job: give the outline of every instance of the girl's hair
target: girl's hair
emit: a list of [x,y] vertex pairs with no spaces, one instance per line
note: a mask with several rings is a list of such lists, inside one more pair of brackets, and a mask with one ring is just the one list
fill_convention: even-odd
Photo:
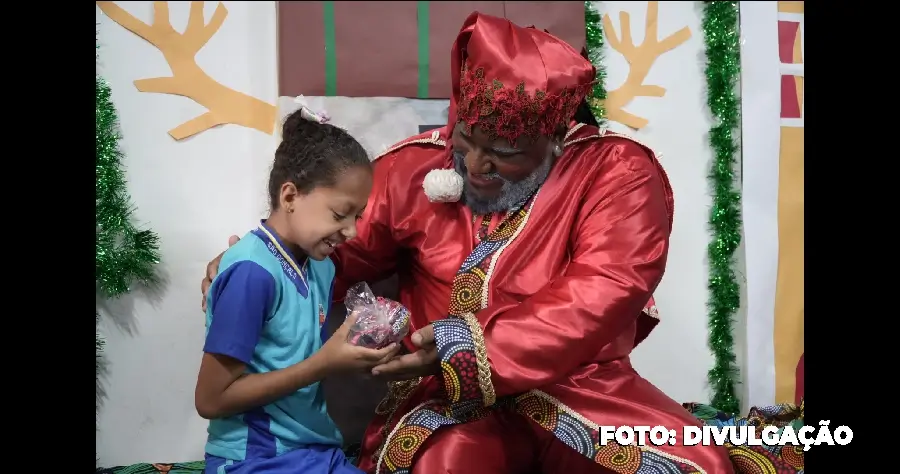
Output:
[[333,186],[340,172],[358,166],[371,166],[368,155],[362,145],[346,131],[333,125],[312,121],[302,117],[300,108],[287,117],[283,124],[282,141],[277,148],[269,180],[269,193],[270,203],[273,210],[278,208],[281,185],[287,182],[293,183],[300,193],[307,193],[320,186]]

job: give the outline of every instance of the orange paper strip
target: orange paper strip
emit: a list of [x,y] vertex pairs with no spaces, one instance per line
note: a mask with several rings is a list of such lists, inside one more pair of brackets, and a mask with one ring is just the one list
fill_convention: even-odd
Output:
[[168,2],[160,1],[154,2],[154,17],[152,26],[142,22],[113,2],[97,1],[98,7],[112,20],[146,40],[162,52],[172,71],[172,76],[137,80],[135,85],[139,91],[179,95],[189,98],[206,108],[207,112],[169,131],[170,136],[177,140],[181,140],[221,124],[234,124],[258,130],[267,134],[273,134],[276,118],[276,106],[222,85],[204,72],[195,61],[196,54],[220,28],[227,16],[227,9],[219,3],[209,23],[204,22],[203,1],[191,2],[189,20],[184,33],[176,32],[169,21]]
[[691,36],[691,30],[687,26],[661,40],[658,39],[658,1],[649,1],[647,8],[644,41],[639,45],[635,45],[631,35],[630,15],[625,10],[619,13],[621,33],[619,38],[608,14],[603,16],[603,26],[608,42],[612,48],[622,54],[631,66],[624,84],[616,90],[609,91],[604,105],[607,111],[607,118],[635,129],[640,129],[648,125],[648,120],[625,111],[624,107],[637,97],[663,97],[667,91],[662,87],[655,85],[645,85],[644,81],[656,59],[665,53],[686,42]]

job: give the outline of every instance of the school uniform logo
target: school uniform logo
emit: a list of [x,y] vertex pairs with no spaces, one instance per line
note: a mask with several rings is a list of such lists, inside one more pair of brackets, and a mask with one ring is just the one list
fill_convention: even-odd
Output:
[[326,318],[326,313],[323,305],[319,303],[319,323],[320,327],[324,325]]

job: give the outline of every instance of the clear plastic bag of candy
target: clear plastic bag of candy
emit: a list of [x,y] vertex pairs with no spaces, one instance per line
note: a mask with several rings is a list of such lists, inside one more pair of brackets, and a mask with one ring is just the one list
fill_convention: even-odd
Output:
[[348,314],[355,313],[357,318],[349,331],[348,342],[355,345],[376,349],[382,348],[392,343],[398,343],[409,333],[409,312],[404,306],[397,302],[386,298],[376,297],[364,281],[353,286],[348,290],[345,300]]

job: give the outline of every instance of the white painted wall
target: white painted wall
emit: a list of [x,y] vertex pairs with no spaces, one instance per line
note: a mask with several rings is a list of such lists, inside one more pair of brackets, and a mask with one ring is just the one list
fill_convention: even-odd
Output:
[[[743,86],[742,123],[743,135],[749,139],[744,143],[745,173],[743,204],[744,224],[747,240],[747,258],[748,298],[744,305],[748,313],[746,342],[748,351],[755,355],[747,364],[747,398],[755,405],[775,404],[775,350],[774,346],[776,285],[778,277],[778,199],[781,125],[783,121],[796,119],[781,119],[780,80],[783,66],[778,56],[778,21],[783,14],[778,12],[777,2],[747,2],[741,3],[742,59],[745,80]],[[789,65],[792,69],[789,73],[803,75],[803,65]]]
[[[712,119],[706,103],[705,66],[705,49],[702,30],[702,2],[664,2],[659,3],[658,39],[662,39],[686,26],[692,31],[690,40],[659,57],[643,83],[662,86],[668,91],[663,98],[637,97],[625,109],[650,121],[646,127],[636,132],[623,125],[612,122],[609,127],[614,131],[629,134],[654,149],[669,176],[675,197],[675,215],[667,272],[655,296],[662,321],[648,338],[633,354],[633,363],[640,373],[677,401],[708,401],[707,373],[714,361],[706,343],[707,262],[706,249],[710,239],[707,225],[710,203],[707,175],[713,156],[706,138]],[[644,39],[647,2],[623,1],[594,2],[601,14],[608,12],[618,35],[622,32],[618,11],[629,11],[632,37],[637,45]],[[624,83],[629,70],[627,60],[607,45],[606,52],[607,90],[614,90]]]
[[[121,119],[125,160],[138,219],[158,233],[162,244],[162,271],[168,280],[162,293],[153,298],[138,294],[117,306],[118,321],[106,317],[102,327],[107,340],[106,356],[110,364],[106,385],[108,397],[101,411],[97,450],[101,465],[202,459],[206,422],[196,415],[193,404],[193,390],[204,334],[198,287],[207,261],[223,249],[228,235],[245,233],[266,210],[265,180],[278,138],[228,124],[176,144],[165,132],[204,111],[185,97],[137,93],[133,80],[170,74],[162,55],[152,46],[96,11],[101,46],[99,69],[110,84]],[[634,136],[657,150],[671,178],[676,200],[675,225],[667,275],[656,294],[663,322],[633,355],[637,370],[678,401],[708,401],[706,374],[713,360],[706,346],[706,260],[708,199],[706,177],[711,158],[705,135],[711,125],[705,102],[704,58],[700,2],[660,2],[660,36],[668,35],[686,25],[694,32],[691,40],[658,59],[647,80],[669,90],[664,98],[637,98],[627,109],[651,120],[649,126]],[[232,2],[225,2],[230,12],[222,28],[198,54],[197,61],[210,75],[226,85],[271,103],[290,104],[287,98],[277,98],[275,3],[271,2]],[[379,126],[353,122],[344,98],[317,101],[326,106],[336,122],[361,135],[369,149],[378,149],[398,139],[371,135]],[[635,41],[642,40],[646,2],[597,2],[601,12],[630,10]],[[611,49],[607,55],[609,89],[617,88],[627,73],[627,62]],[[152,1],[120,2],[121,6],[143,21],[152,21]],[[180,31],[187,22],[188,2],[170,2],[172,24]],[[403,106],[429,117],[440,112],[411,103]],[[211,15],[216,2],[207,2],[207,20]],[[618,28],[618,14],[611,17]],[[412,129],[397,138],[415,133]],[[625,127],[611,125],[618,132]]]
[[[100,465],[202,459],[206,424],[194,411],[193,394],[204,335],[204,320],[200,308],[199,284],[207,262],[227,245],[228,235],[248,231],[266,210],[265,182],[277,141],[256,131],[233,126],[220,127],[176,143],[166,131],[206,111],[191,100],[173,95],[138,93],[132,81],[171,74],[162,54],[147,42],[105,17],[97,8],[101,60],[98,67],[111,86],[114,102],[119,112],[129,187],[140,222],[159,233],[163,260],[160,269],[169,280],[156,303],[139,295],[125,302],[131,305],[121,325],[105,317],[102,328],[107,340],[106,354],[110,367],[106,383],[107,399],[101,411],[97,444]],[[275,2],[228,2],[229,15],[217,35],[197,54],[197,60],[207,73],[230,87],[274,103],[277,98],[275,43]],[[152,22],[152,1],[119,2],[120,6],[145,22]],[[170,2],[171,22],[180,31],[187,23],[189,2]],[[207,21],[217,2],[206,2]]]

